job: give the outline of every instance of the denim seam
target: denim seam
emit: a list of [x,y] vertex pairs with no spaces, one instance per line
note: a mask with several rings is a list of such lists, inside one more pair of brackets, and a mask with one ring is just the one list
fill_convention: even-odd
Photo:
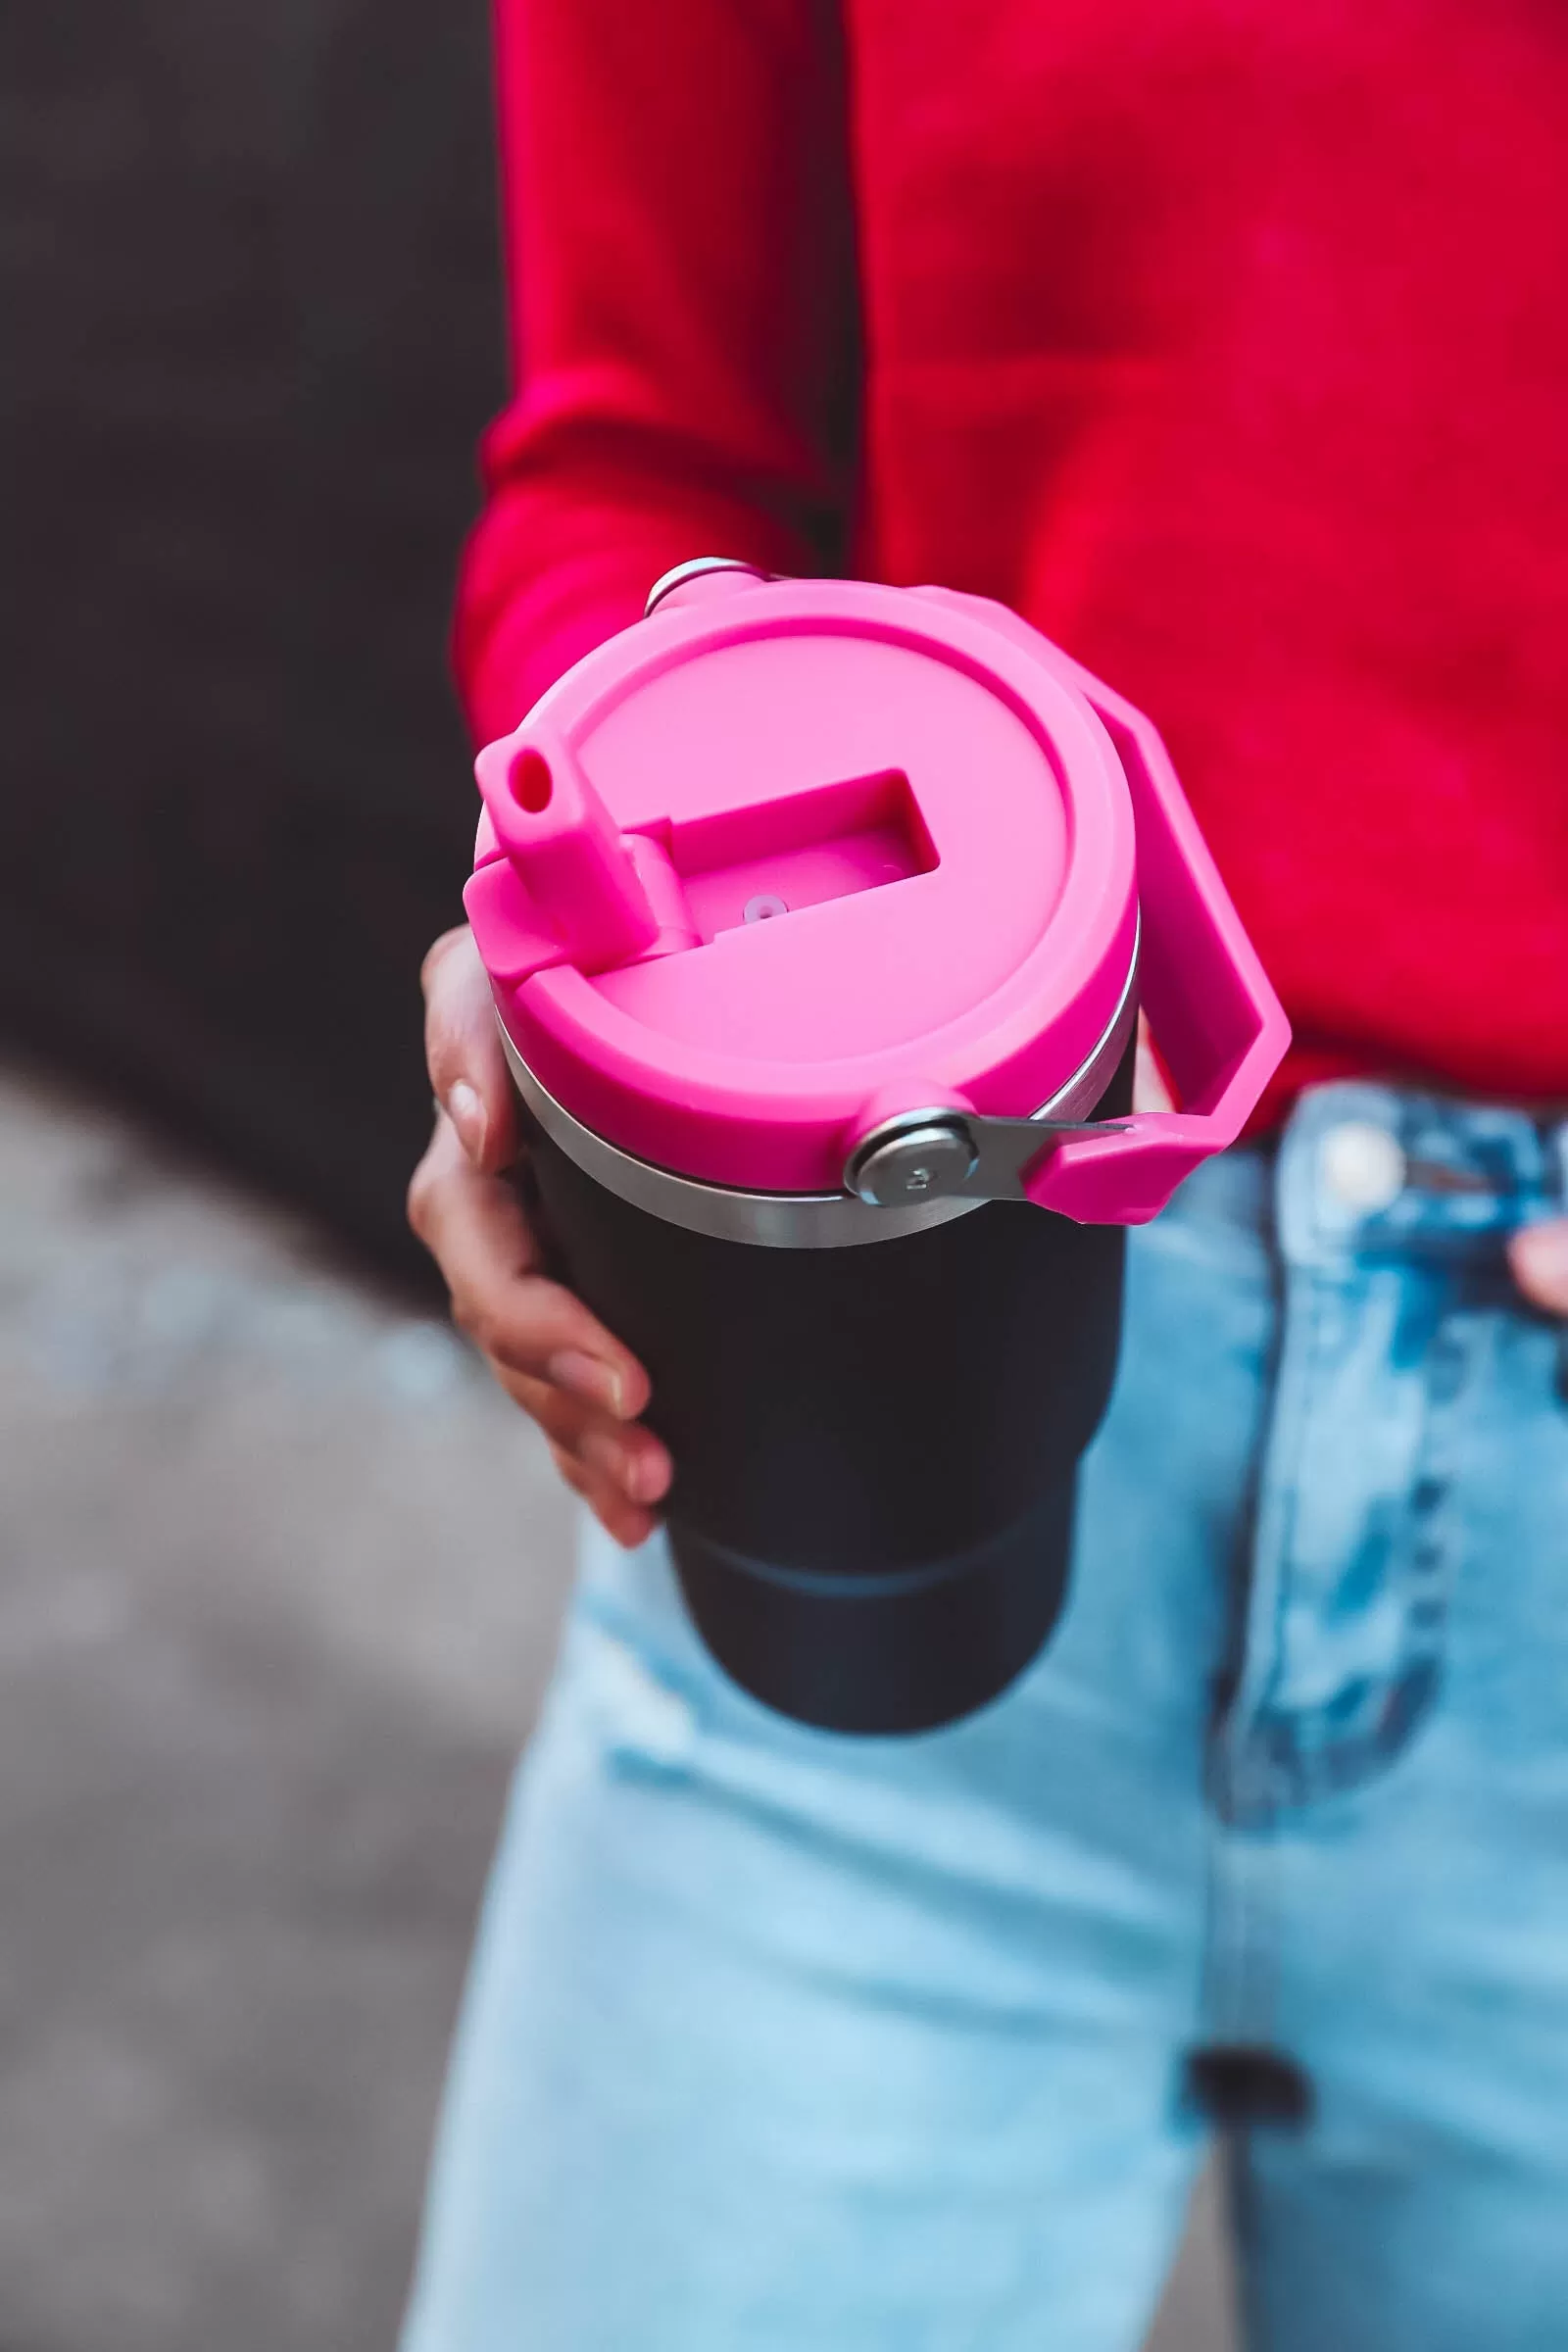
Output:
[[[1308,1435],[1307,1402],[1322,1353],[1323,1287],[1317,1267],[1287,1262],[1282,1329],[1284,1335],[1252,1530],[1248,1601],[1242,1614],[1240,1670],[1218,1740],[1217,1810],[1227,1827],[1260,1833],[1271,1826],[1279,1810],[1278,1791],[1272,1784],[1262,1793],[1248,1787],[1253,1776],[1251,1734],[1280,1687],[1301,1489],[1301,1465]],[[1269,1619],[1266,1648],[1258,1643],[1258,1613],[1266,1605]]]

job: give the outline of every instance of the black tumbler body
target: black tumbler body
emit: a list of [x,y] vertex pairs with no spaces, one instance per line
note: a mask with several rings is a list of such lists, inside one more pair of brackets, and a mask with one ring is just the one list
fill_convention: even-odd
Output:
[[[648,1421],[672,1451],[676,1478],[665,1508],[671,1548],[689,1609],[708,1647],[736,1682],[774,1709],[824,1729],[866,1734],[912,1733],[954,1720],[997,1696],[1035,1656],[1054,1625],[1066,1591],[1078,1461],[1107,1404],[1117,1359],[1125,1233],[1119,1225],[1079,1225],[1023,1201],[989,1201],[946,1223],[858,1247],[770,1248],[696,1233],[631,1204],[585,1173],[558,1143],[536,1130],[530,1152],[532,1191],[564,1278],[647,1365],[654,1388]],[[1097,1110],[1109,1117],[1130,1105],[1130,1048]]]
[[[475,765],[484,810],[465,901],[518,1092],[538,1129],[526,1177],[563,1277],[642,1358],[653,1381],[649,1418],[676,1464],[666,1516],[674,1564],[699,1634],[739,1686],[789,1716],[843,1733],[909,1734],[953,1721],[996,1698],[1035,1657],[1057,1620],[1067,1587],[1078,1463],[1108,1403],[1118,1350],[1126,1224],[1156,1215],[1188,1169],[1236,1138],[1289,1039],[1283,1014],[1212,866],[1159,738],[1148,719],[999,603],[944,590],[841,579],[783,581],[722,555],[680,564],[652,588],[646,617],[586,654]],[[1129,1113],[1139,1007],[1169,1068],[1180,1113]]]

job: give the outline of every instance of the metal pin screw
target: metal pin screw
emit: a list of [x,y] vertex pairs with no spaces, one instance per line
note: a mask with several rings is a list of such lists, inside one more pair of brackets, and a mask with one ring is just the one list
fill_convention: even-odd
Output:
[[870,1204],[893,1206],[905,1200],[947,1196],[959,1192],[975,1166],[975,1152],[963,1123],[935,1115],[922,1118],[918,1124],[887,1136],[853,1156],[847,1175],[848,1187]]

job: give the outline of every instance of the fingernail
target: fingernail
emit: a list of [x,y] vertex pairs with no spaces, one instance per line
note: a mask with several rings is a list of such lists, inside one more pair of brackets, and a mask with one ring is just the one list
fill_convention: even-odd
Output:
[[665,1482],[664,1466],[659,1456],[638,1448],[628,1447],[609,1432],[594,1431],[584,1435],[580,1449],[583,1458],[603,1474],[612,1479],[631,1502],[645,1506],[652,1504],[662,1492]]
[[625,1464],[623,1481],[627,1494],[633,1501],[646,1506],[651,1505],[662,1496],[668,1482],[667,1468],[662,1456],[644,1447],[629,1455]]
[[575,1396],[609,1410],[618,1418],[625,1418],[623,1382],[619,1373],[604,1362],[578,1350],[563,1350],[552,1356],[546,1364],[547,1377],[556,1385]]
[[482,1157],[487,1124],[483,1104],[475,1089],[464,1081],[457,1081],[449,1090],[445,1100],[445,1107],[467,1155],[476,1161]]
[[631,1491],[630,1481],[631,1463],[625,1447],[618,1439],[609,1433],[595,1430],[584,1433],[579,1447],[581,1458],[603,1475],[610,1477],[630,1496]]

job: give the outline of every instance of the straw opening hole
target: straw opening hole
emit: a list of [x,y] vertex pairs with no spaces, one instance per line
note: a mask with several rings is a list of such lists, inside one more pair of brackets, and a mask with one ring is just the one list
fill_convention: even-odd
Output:
[[553,795],[553,777],[547,761],[537,750],[527,748],[519,753],[511,766],[509,780],[514,799],[524,811],[534,814],[542,813],[549,806]]

